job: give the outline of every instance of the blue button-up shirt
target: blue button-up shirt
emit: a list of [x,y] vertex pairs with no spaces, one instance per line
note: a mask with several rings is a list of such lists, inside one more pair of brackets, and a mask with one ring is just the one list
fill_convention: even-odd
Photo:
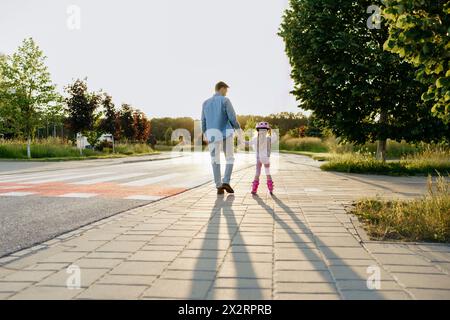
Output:
[[214,96],[204,102],[202,110],[202,131],[206,135],[209,142],[217,141],[217,132],[221,132],[223,139],[233,136],[234,130],[240,129],[240,125],[237,119],[236,114],[230,100],[217,92]]

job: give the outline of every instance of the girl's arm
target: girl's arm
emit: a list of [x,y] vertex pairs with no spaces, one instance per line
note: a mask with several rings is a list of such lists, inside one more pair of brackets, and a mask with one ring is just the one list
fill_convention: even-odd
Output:
[[253,147],[255,145],[256,141],[256,140],[254,137],[252,138],[248,141],[245,141],[245,146],[248,147]]

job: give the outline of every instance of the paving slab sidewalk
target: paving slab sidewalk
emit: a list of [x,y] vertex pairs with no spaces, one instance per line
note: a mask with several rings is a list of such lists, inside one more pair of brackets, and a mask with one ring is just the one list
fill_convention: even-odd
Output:
[[450,246],[434,244],[392,243],[369,241],[355,218],[346,213],[345,206],[358,198],[371,196],[402,198],[418,197],[425,191],[426,178],[397,178],[339,174],[319,171],[317,162],[305,157],[284,154],[280,159],[280,170],[274,174],[276,189],[275,196],[270,196],[263,184],[258,197],[252,196],[249,191],[254,170],[248,169],[235,173],[233,182],[236,192],[234,196],[217,196],[213,187],[206,185],[167,199],[111,217],[42,244],[38,248],[24,250],[0,259],[0,299],[450,299]]

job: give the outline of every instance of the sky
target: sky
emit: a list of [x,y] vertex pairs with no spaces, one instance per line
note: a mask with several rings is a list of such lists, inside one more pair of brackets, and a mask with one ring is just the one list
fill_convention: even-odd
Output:
[[147,113],[149,117],[187,117],[200,118],[202,102],[214,94],[214,84],[219,81],[224,81],[230,85],[229,96],[238,114],[266,115],[283,111],[300,112],[295,99],[290,93],[294,86],[289,76],[290,69],[283,42],[277,34],[283,13],[288,4],[288,0],[146,0],[0,0],[0,53],[12,54],[26,37],[33,37],[47,57],[47,63],[54,82],[60,91],[75,79],[87,77],[89,89],[95,91],[102,89],[111,94],[116,105],[128,103]]

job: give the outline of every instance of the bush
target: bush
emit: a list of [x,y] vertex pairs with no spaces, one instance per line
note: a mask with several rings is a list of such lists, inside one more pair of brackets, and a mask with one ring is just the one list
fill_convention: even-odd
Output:
[[[339,138],[338,138],[332,136],[325,139],[325,143],[331,152],[341,154],[354,152],[376,154],[377,148],[377,143],[367,143],[363,145],[356,145],[349,143],[341,143]],[[400,142],[389,140],[387,142],[387,159],[400,159],[401,157],[419,152],[431,146],[427,144],[422,143],[416,144],[411,144],[404,141]]]
[[98,143],[97,144],[96,149],[103,152],[108,153],[112,152],[113,146],[113,142],[104,140]]
[[[79,157],[80,155],[79,149],[73,146],[66,141],[59,138],[50,138],[46,139],[34,140],[31,145],[31,152],[32,158],[38,159],[47,158]],[[27,159],[26,143],[25,141],[17,140],[9,141],[5,140],[0,143],[0,158],[19,159]],[[84,150],[83,152],[85,156],[97,155],[97,152],[90,150]]]
[[440,176],[434,186],[430,177],[428,186],[428,195],[421,199],[409,201],[396,201],[366,200],[361,201],[355,204],[352,213],[359,217],[366,226],[369,235],[374,238],[383,240],[387,239],[417,241],[427,241],[450,242],[450,185],[449,181]]
[[442,174],[446,175],[450,174],[450,150],[445,148],[429,148],[413,155],[408,155],[399,162],[406,168],[410,171],[415,172],[426,173],[430,174],[432,173],[436,174],[436,171]]
[[139,154],[143,154],[152,153],[153,151],[149,145],[142,143],[138,144],[124,143],[119,143],[115,145],[115,149],[116,153],[127,155]]
[[302,138],[295,138],[288,134],[281,138],[280,143],[280,150],[297,151],[301,151],[318,152],[316,153],[324,152],[328,152],[328,148],[326,144],[319,138],[308,137]]
[[399,161],[393,161],[383,162],[378,160],[371,154],[354,153],[336,154],[331,157],[330,161],[322,165],[320,169],[327,171],[334,171],[352,173],[386,174],[389,175],[414,175],[418,174],[425,175],[434,175],[441,174],[446,175],[450,174],[450,150],[447,149],[435,150],[430,149],[426,151],[404,157]]
[[[80,158],[80,152],[78,148],[67,141],[59,138],[49,138],[49,139],[34,140],[31,145],[31,154],[33,159],[54,158]],[[4,140],[0,142],[0,158],[9,159],[27,159],[26,142],[19,140]],[[143,143],[139,144],[124,143],[116,144],[116,152],[119,154],[129,155],[138,154],[146,154],[154,152],[149,145]],[[83,157],[100,157],[112,153],[112,143],[103,141],[98,147],[99,151],[88,149],[83,150]]]
[[[337,138],[332,135],[321,139],[312,137],[300,138],[296,137],[297,133],[291,132],[282,137],[280,144],[280,150],[291,151],[303,151],[321,153],[326,153],[326,152],[339,154],[356,153],[375,155],[377,150],[377,143],[368,143],[361,145],[355,145],[351,143],[342,142],[340,138]],[[387,140],[387,159],[400,159],[407,156],[412,155],[426,151],[434,150],[438,151],[446,147],[436,144],[418,143],[416,144],[408,143],[404,141],[400,142],[392,140]]]

